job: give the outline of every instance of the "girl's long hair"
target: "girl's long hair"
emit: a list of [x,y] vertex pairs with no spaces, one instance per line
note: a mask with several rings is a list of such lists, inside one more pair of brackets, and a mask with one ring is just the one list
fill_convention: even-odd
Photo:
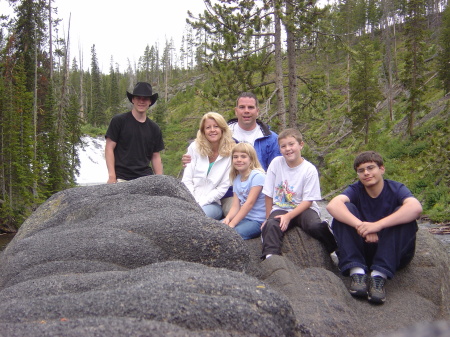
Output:
[[223,157],[229,157],[235,143],[230,130],[224,118],[219,114],[215,112],[209,112],[204,114],[200,122],[199,129],[197,133],[196,141],[198,148],[198,150],[202,156],[208,156],[212,155],[212,148],[211,144],[207,139],[205,135],[205,124],[207,119],[213,119],[217,123],[220,128],[222,132],[222,136],[219,143],[219,154]]
[[[235,152],[238,152],[245,153],[249,156],[250,160],[250,167],[249,165],[250,172],[253,170],[259,170],[264,173],[266,173],[265,172],[261,165],[259,161],[255,150],[253,146],[250,144],[246,142],[242,142],[237,144],[233,147],[231,154],[232,157]],[[232,184],[234,180],[239,174],[238,170],[235,169],[233,165],[232,166],[230,170],[230,178]]]

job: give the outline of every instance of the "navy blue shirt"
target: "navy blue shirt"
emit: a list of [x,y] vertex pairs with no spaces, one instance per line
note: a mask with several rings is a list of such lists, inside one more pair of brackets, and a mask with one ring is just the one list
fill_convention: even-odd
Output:
[[370,222],[375,222],[395,212],[396,209],[402,205],[404,200],[409,197],[413,197],[413,195],[407,187],[403,184],[395,181],[384,179],[384,186],[380,195],[375,198],[370,197],[366,191],[364,185],[359,181],[347,187],[342,194],[347,196],[350,200],[350,203],[352,203],[356,206],[360,213],[362,218],[359,220]]

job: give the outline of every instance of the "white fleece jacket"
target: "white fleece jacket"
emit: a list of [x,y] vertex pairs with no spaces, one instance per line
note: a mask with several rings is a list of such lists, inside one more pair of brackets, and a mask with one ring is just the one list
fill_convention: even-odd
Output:
[[187,152],[191,157],[191,162],[185,167],[182,181],[187,187],[194,197],[201,207],[202,206],[216,202],[220,205],[220,200],[226,193],[230,185],[229,175],[231,166],[231,156],[227,157],[223,157],[219,155],[208,174],[209,160],[207,156],[201,156],[197,148],[196,142],[195,141],[189,145]]

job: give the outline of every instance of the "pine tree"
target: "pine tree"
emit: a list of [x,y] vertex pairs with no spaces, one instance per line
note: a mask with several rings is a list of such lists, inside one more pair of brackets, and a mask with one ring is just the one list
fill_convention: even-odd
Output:
[[140,74],[141,72],[140,77],[142,81],[149,82],[150,80],[151,74],[152,58],[151,51],[149,45],[147,45],[144,51],[144,55],[143,56],[139,58],[139,65],[138,63]]
[[407,51],[405,55],[405,69],[403,73],[403,82],[406,88],[409,92],[407,109],[408,119],[408,132],[412,137],[414,127],[415,115],[423,110],[425,107],[422,102],[422,97],[424,93],[424,73],[426,69],[424,58],[425,48],[425,44],[424,40],[426,33],[425,0],[410,0],[407,5],[407,14],[405,28],[406,39],[405,44]]
[[[57,127],[58,119],[57,105],[53,90],[49,90],[45,108],[46,114],[46,118],[43,126],[46,131],[41,138],[41,145],[43,148],[41,152],[43,156],[43,164],[45,167],[43,174],[42,184],[45,185],[44,193],[44,197],[47,198],[64,188],[65,184],[64,177],[64,165],[63,160],[64,150],[60,147],[64,145]],[[64,127],[63,121],[61,121],[61,127]]]
[[99,69],[95,46],[94,44],[91,49],[91,74],[92,78],[91,83],[91,101],[92,99],[91,109],[88,121],[93,125],[96,126],[106,125],[107,119],[104,113],[103,98],[102,89],[101,74]]
[[34,197],[32,191],[34,176],[32,171],[33,151],[33,116],[32,112],[33,96],[32,92],[26,90],[27,80],[26,82],[27,74],[24,67],[25,60],[19,58],[13,67],[11,74],[11,81],[5,94],[9,96],[6,100],[5,111],[2,130],[3,146],[4,170],[6,199],[8,203],[9,212],[21,222],[30,212],[34,204]]
[[117,72],[113,67],[113,64],[111,62],[110,71],[110,100],[109,104],[110,108],[110,113],[111,117],[119,113],[120,111],[121,106],[120,102],[119,83],[119,78],[118,78],[120,74],[117,68]]
[[[258,94],[262,93],[266,84],[260,85],[266,81],[268,70],[273,64],[273,41],[266,41],[268,45],[263,45],[256,49],[255,41],[274,35],[269,26],[272,20],[267,13],[269,8],[263,4],[258,4],[254,1],[249,0],[219,1],[213,4],[210,0],[204,2],[208,9],[196,19],[191,13],[188,22],[194,29],[208,38],[203,41],[203,47],[201,51],[206,54],[202,58],[206,62],[205,66],[211,73],[213,77],[213,87],[211,91],[211,98],[220,96],[225,104],[229,106],[230,102],[234,101],[237,94],[243,91],[251,90]],[[191,48],[188,33],[187,42],[188,56]],[[271,85],[275,83],[270,80]]]
[[442,82],[442,86],[444,90],[444,94],[447,95],[450,93],[450,6],[447,6],[443,12],[442,21],[442,26],[439,40],[441,49],[439,53],[438,62],[439,73],[439,77]]
[[360,42],[357,56],[350,80],[350,92],[351,108],[349,116],[353,123],[353,129],[356,130],[360,128],[364,129],[364,143],[368,145],[370,122],[376,118],[375,109],[377,102],[381,100],[382,96],[381,91],[378,85],[378,79],[375,62],[375,58],[373,47],[367,38]]
[[162,132],[164,133],[166,126],[165,117],[166,119],[167,111],[167,103],[163,100],[158,100],[158,101],[152,111],[152,113],[154,122],[158,124]]
[[44,42],[44,38],[46,34],[46,24],[48,16],[47,7],[47,2],[43,0],[22,0],[15,8],[17,19],[14,25],[15,43],[15,52],[23,58],[23,65],[26,72],[26,86],[27,90],[32,91],[34,87],[35,60],[43,61],[42,56],[40,55],[35,55],[36,51],[41,49],[40,47]]
[[75,178],[78,172],[79,163],[79,157],[77,151],[77,147],[81,142],[81,138],[82,134],[81,129],[82,122],[79,114],[80,108],[78,97],[75,93],[71,93],[69,100],[69,104],[65,116],[65,123],[66,127],[65,134],[66,135],[64,151],[65,156],[64,163],[65,174],[64,176],[65,184],[64,188],[74,186],[76,182]]

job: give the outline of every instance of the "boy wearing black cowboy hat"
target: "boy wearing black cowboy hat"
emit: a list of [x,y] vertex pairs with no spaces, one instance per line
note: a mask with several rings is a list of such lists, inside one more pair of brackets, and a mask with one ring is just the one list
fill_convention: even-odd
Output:
[[107,167],[109,176],[107,183],[115,183],[119,181],[123,181],[132,180],[144,176],[155,174],[163,174],[163,167],[160,153],[164,148],[164,144],[161,131],[158,125],[147,117],[147,111],[156,101],[158,97],[158,93],[152,94],[152,88],[150,84],[145,82],[138,82],[134,88],[133,93],[127,92],[127,96],[133,107],[131,111],[114,116],[111,121],[105,136],[106,140],[105,153]]

